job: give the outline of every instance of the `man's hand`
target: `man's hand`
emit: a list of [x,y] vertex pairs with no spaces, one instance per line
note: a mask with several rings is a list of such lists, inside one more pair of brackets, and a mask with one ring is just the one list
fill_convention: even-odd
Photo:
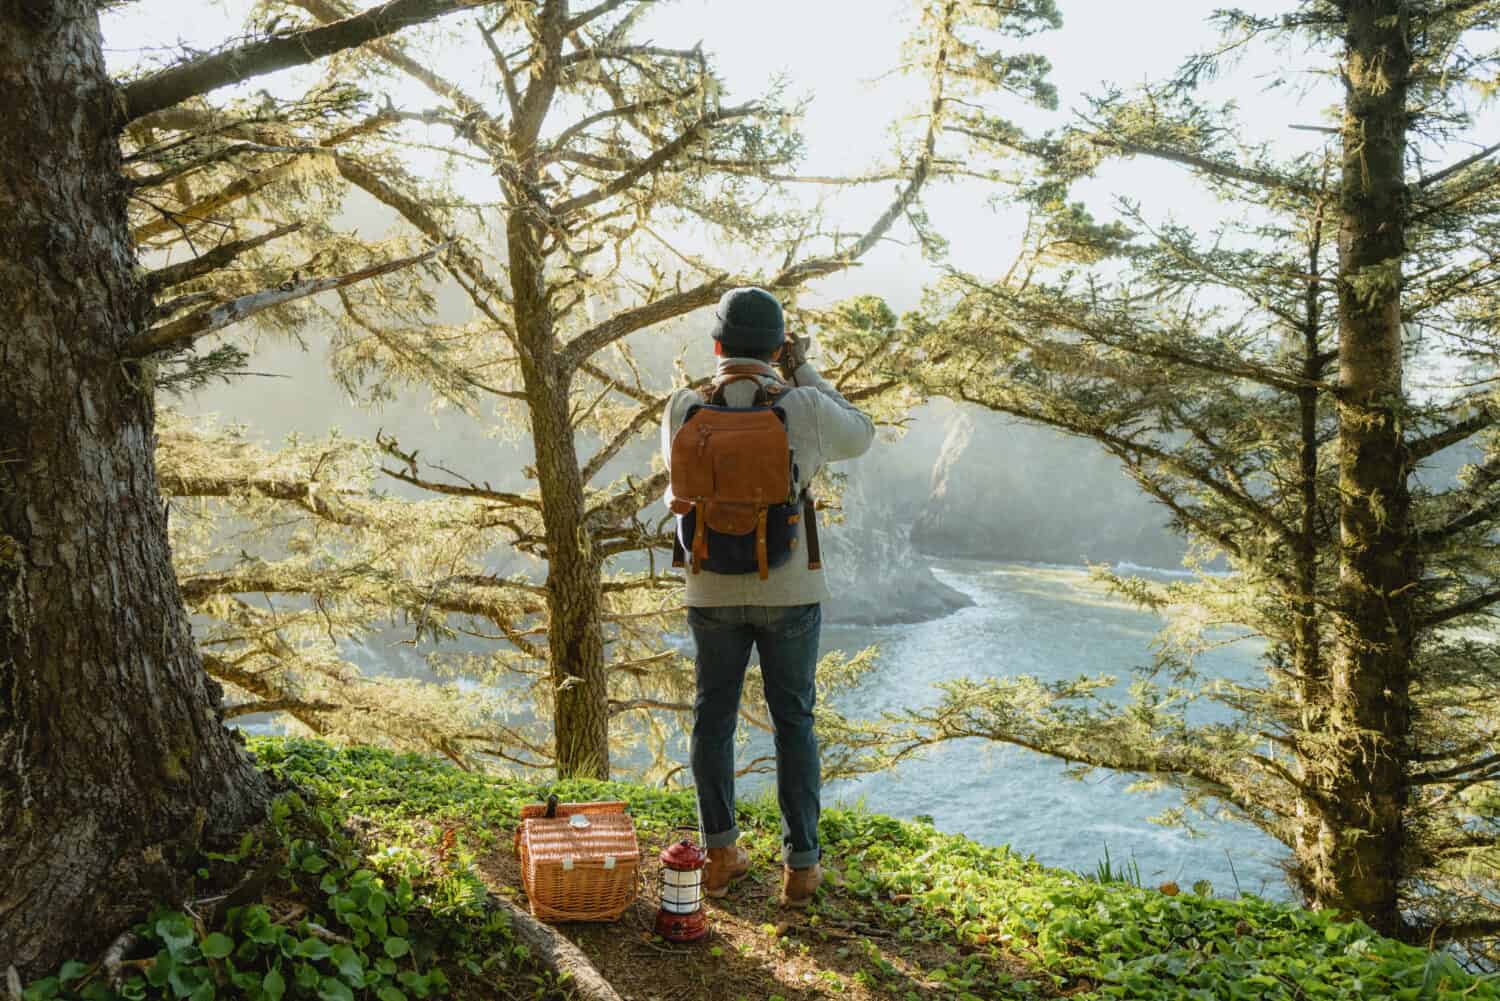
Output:
[[794,373],[806,362],[811,343],[811,337],[788,334],[783,346],[777,365],[786,382],[793,382]]

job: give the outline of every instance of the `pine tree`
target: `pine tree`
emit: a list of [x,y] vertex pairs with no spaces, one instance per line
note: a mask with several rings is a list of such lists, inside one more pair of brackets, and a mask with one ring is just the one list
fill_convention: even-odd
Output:
[[447,0],[395,0],[325,28],[287,33],[227,47],[118,85],[106,75],[96,5],[78,0],[8,0],[0,5],[0,79],[8,104],[0,129],[0,168],[7,180],[0,223],[0,288],[9,308],[0,413],[0,710],[0,954],[26,975],[101,946],[117,921],[149,895],[176,892],[169,861],[260,818],[270,790],[221,719],[218,688],[205,677],[170,564],[164,510],[153,455],[157,356],[267,305],[360,280],[410,262],[382,262],[361,272],[275,287],[195,312],[188,301],[152,303],[151,291],[169,290],[186,272],[224,262],[232,246],[201,262],[139,275],[127,211],[131,190],[117,139],[123,126],[212,89],[320,57],[459,8]]
[[[1102,96],[1067,134],[1029,146],[1055,173],[1032,188],[1028,251],[998,280],[956,274],[934,302],[933,319],[909,322],[907,338],[949,358],[920,374],[922,387],[1091,439],[1110,452],[1194,543],[1193,566],[1235,571],[1171,585],[1109,576],[1120,592],[1170,617],[1163,653],[1120,702],[1105,677],[1049,685],[1026,677],[950,685],[937,708],[890,717],[882,736],[906,730],[909,754],[934,741],[974,735],[1021,745],[1080,765],[1137,772],[1182,791],[1188,804],[1227,810],[1287,844],[1291,880],[1311,904],[1361,918],[1379,930],[1428,942],[1493,935],[1495,837],[1486,800],[1495,777],[1495,644],[1455,628],[1482,624],[1500,595],[1493,569],[1495,499],[1491,240],[1500,147],[1464,151],[1473,114],[1466,97],[1495,67],[1471,39],[1494,26],[1500,5],[1370,2],[1302,2],[1281,18],[1222,13],[1227,44],[1160,85]],[[1342,124],[1324,150],[1288,160],[1240,143],[1231,113],[1202,105],[1193,92],[1225,55],[1259,40],[1292,40],[1326,53],[1344,81]],[[1126,199],[1121,224],[1101,225],[1065,199],[1066,179],[1114,156],[1148,156],[1183,167],[1232,205],[1236,213],[1214,227],[1159,224]],[[1266,643],[1264,681],[1246,685],[1200,675],[1192,655],[1224,637],[1215,627],[1232,627]],[[1403,375],[1415,365],[1450,368],[1462,362],[1466,375],[1456,388],[1415,397]],[[1472,461],[1456,485],[1423,470],[1434,455],[1461,446]]]
[[[936,251],[918,196],[931,179],[967,170],[961,149],[970,141],[950,130],[958,100],[985,84],[1046,104],[1045,60],[997,52],[998,46],[1056,22],[1050,2],[998,13],[989,4],[923,3],[902,69],[927,82],[929,94],[890,166],[850,178],[801,178],[796,113],[777,94],[731,106],[707,53],[636,41],[647,5],[607,2],[574,14],[563,4],[511,8],[472,27],[492,63],[494,98],[486,100],[431,68],[449,36],[424,44],[381,42],[353,55],[337,74],[373,88],[384,73],[418,82],[439,104],[416,112],[392,107],[336,115],[323,138],[264,128],[251,108],[179,108],[140,141],[167,149],[195,134],[222,146],[336,149],[313,154],[326,171],[303,175],[294,199],[262,194],[255,205],[318,217],[316,185],[338,181],[384,205],[414,239],[448,246],[442,261],[473,311],[462,324],[434,323],[431,294],[411,283],[351,287],[330,308],[338,379],[377,398],[416,387],[482,420],[520,430],[536,449],[520,483],[493,486],[486,468],[446,469],[423,459],[423,442],[301,443],[278,458],[186,428],[163,442],[178,498],[201,498],[219,526],[297,516],[292,555],[255,550],[227,562],[214,554],[224,537],[205,524],[184,540],[184,585],[195,610],[212,615],[210,671],[248,696],[235,711],[283,706],[307,726],[334,736],[372,735],[366,720],[388,741],[579,774],[608,774],[613,718],[617,751],[640,739],[659,753],[691,707],[691,671],[661,640],[676,620],[676,584],[666,569],[665,476],[650,458],[663,404],[686,374],[644,371],[638,356],[663,360],[663,331],[738,284],[757,282],[786,296],[861,259],[905,218]],[[447,668],[513,693],[453,715],[453,698],[384,680],[349,690],[337,644],[398,616],[415,625],[415,640],[481,638],[494,653],[440,658]],[[828,373],[853,397],[898,411],[910,395],[865,362],[894,356],[890,338],[846,323],[859,309],[795,314],[827,335]],[[835,234],[784,190],[801,182],[893,185],[891,203],[858,235]],[[483,163],[498,187],[492,203],[475,203],[407,166],[421,127],[442,131],[454,163]],[[370,253],[305,219],[283,219],[323,262]],[[421,503],[380,496],[364,471],[378,455],[381,478],[430,495]],[[487,569],[508,548],[537,560],[545,579]],[[866,657],[829,665],[827,684],[851,684],[871,661]],[[329,22],[345,13],[324,0],[304,0],[286,11]],[[279,328],[303,330],[313,314],[282,311],[268,316]],[[184,215],[222,195],[195,191],[169,208]],[[297,604],[267,612],[248,597],[287,595]],[[217,182],[229,187],[260,182],[225,167]],[[847,728],[832,714],[823,723],[833,745]],[[285,471],[269,478],[248,473],[262,463]]]

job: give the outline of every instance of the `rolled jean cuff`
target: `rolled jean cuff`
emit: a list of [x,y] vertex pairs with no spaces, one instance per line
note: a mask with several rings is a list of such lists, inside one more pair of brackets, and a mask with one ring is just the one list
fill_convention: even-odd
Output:
[[727,831],[719,833],[704,833],[705,848],[712,849],[730,847],[737,843],[740,833],[738,827],[734,826]]
[[800,851],[785,851],[784,856],[785,865],[793,869],[803,869],[812,867],[820,861],[821,851],[818,847],[810,850]]

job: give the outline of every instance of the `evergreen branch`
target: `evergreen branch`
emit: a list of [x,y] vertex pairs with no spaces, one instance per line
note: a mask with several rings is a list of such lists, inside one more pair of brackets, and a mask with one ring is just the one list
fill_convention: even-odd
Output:
[[[301,718],[301,714],[336,711],[341,708],[338,704],[320,701],[308,701],[292,697],[282,697],[235,704],[221,707],[221,717],[227,720],[253,714],[285,712]],[[229,680],[220,675],[223,680]]]
[[128,177],[128,184],[132,190],[141,190],[161,186],[195,170],[228,160],[243,154],[262,154],[269,153],[302,154],[321,152],[322,148],[318,146],[299,146],[271,145],[252,142],[241,142],[222,147],[206,155],[174,166],[150,175]]
[[[542,507],[541,501],[537,498],[511,492],[493,490],[487,483],[480,485],[466,479],[464,484],[450,484],[424,479],[418,473],[417,450],[408,453],[400,450],[398,442],[377,429],[376,444],[382,451],[406,464],[406,471],[396,470],[382,466],[380,471],[398,480],[438,494],[482,499],[513,507],[520,507],[539,511]],[[453,475],[453,471],[434,466]]]
[[[213,653],[199,650],[205,671],[215,679],[229,683],[249,694],[268,702],[286,699],[286,694],[263,673],[247,670],[228,660]],[[313,709],[296,706],[285,710],[315,734],[324,735],[329,729]]]
[[594,62],[608,60],[628,60],[636,56],[649,56],[686,61],[702,60],[702,48],[696,47],[689,49],[674,49],[646,44],[637,45],[606,47],[586,47],[575,49],[563,55],[559,65],[564,69],[583,62]]
[[[1217,359],[1178,349],[1150,343],[1143,337],[1122,337],[1103,322],[1061,310],[1048,303],[1020,300],[966,275],[954,274],[955,279],[971,289],[1008,307],[1029,310],[1032,315],[1046,323],[1064,327],[1102,345],[1132,354],[1229,378],[1242,379],[1286,392],[1309,388],[1334,393],[1337,387],[1321,381],[1309,381],[1300,375],[1276,370],[1237,356],[1227,359]],[[1034,343],[1005,328],[991,329],[989,333],[1032,347]]]
[[659,170],[702,139],[705,131],[729,121],[755,114],[760,108],[755,104],[748,104],[726,109],[717,109],[702,116],[674,139],[662,146],[608,183],[594,190],[570,198],[553,207],[552,212],[558,219],[564,219],[586,208],[626,191],[643,178]]
[[1500,591],[1492,591],[1477,595],[1465,601],[1429,613],[1419,618],[1417,624],[1418,629],[1427,630],[1461,617],[1482,611],[1497,603],[1500,603]]
[[961,400],[1037,423],[1044,424],[1077,436],[1091,438],[1107,446],[1114,446],[1142,457],[1153,459],[1164,467],[1199,483],[1285,539],[1293,538],[1290,529],[1267,507],[1248,494],[1242,493],[1213,475],[1212,471],[1191,462],[1160,447],[1137,441],[1104,427],[976,396],[960,385],[954,389]]
[[1430,549],[1463,531],[1487,523],[1500,515],[1500,497],[1487,503],[1471,509],[1437,528],[1416,532],[1416,541],[1420,547]]
[[1190,510],[1177,499],[1158,478],[1152,476],[1141,467],[1135,457],[1115,448],[1113,453],[1126,463],[1127,472],[1142,489],[1181,521],[1184,526],[1200,533],[1212,540],[1226,552],[1238,558],[1243,558],[1243,550],[1231,533],[1213,524],[1200,515]]
[[612,439],[595,452],[587,461],[580,474],[584,483],[588,483],[632,440],[648,426],[657,422],[671,397],[663,397],[651,405],[640,408],[625,427],[615,434]]
[[1417,942],[1426,946],[1469,941],[1500,936],[1500,917],[1487,918],[1477,918],[1410,926],[1404,930],[1403,937],[1412,942]]
[[314,479],[304,481],[271,479],[254,476],[215,476],[185,475],[162,470],[158,478],[163,494],[173,497],[207,497],[234,498],[252,496],[292,502],[325,520],[340,524],[358,526],[367,524],[367,519],[352,512],[337,510],[326,502],[329,495],[344,496],[353,493],[335,488],[324,490],[324,485]]
[[1093,134],[1086,138],[1095,145],[1133,155],[1141,155],[1186,166],[1220,178],[1248,183],[1263,187],[1290,192],[1308,198],[1320,198],[1324,193],[1317,188],[1273,172],[1243,167],[1230,162],[1166,147],[1124,140],[1100,134]]
[[493,32],[480,23],[478,27],[482,38],[492,57],[493,61],[501,75],[506,101],[514,118],[521,114],[521,97],[516,85],[514,76],[506,56],[500,49],[494,38]]
[[381,472],[403,482],[431,492],[451,496],[458,496],[482,499],[515,507],[522,507],[540,511],[541,502],[533,497],[476,486],[465,486],[429,480],[408,473],[382,466]]
[[1460,442],[1500,421],[1500,414],[1485,407],[1479,414],[1453,425],[1446,429],[1408,443],[1406,448],[1411,461],[1416,462]]
[[[738,284],[746,284],[750,279],[733,278],[727,273],[721,273],[694,287],[618,313],[569,341],[562,353],[563,364],[572,369],[609,344],[638,330],[653,326],[716,302],[722,294]],[[847,269],[879,242],[899,218],[910,208],[928,177],[929,158],[923,157],[917,163],[907,181],[892,203],[862,236],[850,251],[840,254],[809,258],[798,263],[790,263],[763,286],[771,289],[786,290],[795,289],[809,281]]]
[[689,95],[673,95],[642,100],[615,107],[608,108],[582,118],[567,127],[548,143],[548,152],[541,156],[543,162],[553,159],[556,154],[563,149],[570,140],[594,124],[616,117],[631,117],[641,112],[655,108],[674,105],[684,100]]
[[1500,754],[1493,755],[1444,769],[1416,774],[1410,777],[1409,782],[1414,785],[1426,785],[1443,784],[1456,779],[1461,780],[1475,772],[1493,773],[1500,764]]
[[575,15],[567,21],[564,27],[564,34],[571,34],[587,26],[596,20],[629,2],[640,2],[640,0],[603,0],[594,6]]
[[335,162],[343,178],[396,212],[428,239],[449,244],[452,249],[443,262],[447,268],[467,281],[465,289],[474,305],[508,337],[513,338],[513,327],[496,309],[495,304],[508,304],[508,293],[487,271],[480,259],[469,250],[462,239],[451,236],[419,198],[387,181],[368,165],[343,155],[335,155]]
[[669,702],[663,700],[644,698],[628,700],[608,700],[608,712],[611,717],[625,712],[641,710],[654,710],[674,712],[687,714],[694,712],[694,707],[691,703]]
[[137,358],[156,353],[183,349],[199,338],[241,321],[262,311],[310,296],[383,276],[431,259],[447,248],[445,243],[416,255],[385,262],[341,275],[298,282],[288,282],[276,287],[249,294],[148,330],[125,344],[124,358]]
[[[183,224],[208,221],[210,213],[248,197],[293,174],[300,165],[301,157],[292,157],[269,167],[236,179],[217,192],[199,199],[185,208],[178,210],[158,209],[162,217],[133,228],[130,237],[137,244],[180,228]],[[333,134],[318,144],[320,148],[330,151],[350,140],[385,127],[396,120],[392,115],[381,113]],[[191,128],[196,121],[209,128],[216,128],[213,113],[187,109],[174,109],[174,127]]]
[[578,368],[587,359],[610,344],[638,330],[654,326],[716,302],[721,295],[736,285],[727,274],[721,274],[685,291],[680,291],[617,313],[569,341],[561,353],[564,368]]
[[633,386],[614,377],[590,361],[584,361],[578,369],[622,395],[645,405],[653,405],[660,402],[660,398],[648,391],[637,386]]
[[299,222],[281,226],[256,236],[222,244],[192,259],[158,269],[146,275],[145,284],[147,292],[152,294],[185,282],[226,266],[241,254],[278,238],[301,230],[303,225]]
[[589,509],[585,515],[585,522],[596,529],[616,524],[636,513],[653,498],[662,495],[670,481],[670,472],[661,470],[643,480],[627,477],[628,489]]
[[1418,189],[1427,189],[1481,161],[1487,159],[1500,150],[1500,142],[1480,150],[1472,155],[1421,179],[1415,184]]
[[213,194],[203,198],[180,210],[158,209],[162,217],[135,227],[131,233],[133,242],[138,244],[181,228],[184,224],[208,221],[210,213],[249,196],[292,174],[298,166],[297,158],[291,158],[251,174],[238,178]]
[[181,103],[189,98],[266,73],[311,62],[330,54],[369,42],[412,25],[422,23],[474,5],[474,0],[392,0],[358,14],[312,28],[264,39],[167,68],[121,88],[119,128],[136,118]]

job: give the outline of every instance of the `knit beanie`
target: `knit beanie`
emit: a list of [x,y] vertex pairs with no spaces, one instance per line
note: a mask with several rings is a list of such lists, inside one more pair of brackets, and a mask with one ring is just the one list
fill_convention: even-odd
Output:
[[781,347],[785,340],[784,318],[781,304],[772,294],[758,287],[741,287],[730,290],[722,296],[716,308],[716,322],[711,335],[731,354],[738,352],[770,353]]

